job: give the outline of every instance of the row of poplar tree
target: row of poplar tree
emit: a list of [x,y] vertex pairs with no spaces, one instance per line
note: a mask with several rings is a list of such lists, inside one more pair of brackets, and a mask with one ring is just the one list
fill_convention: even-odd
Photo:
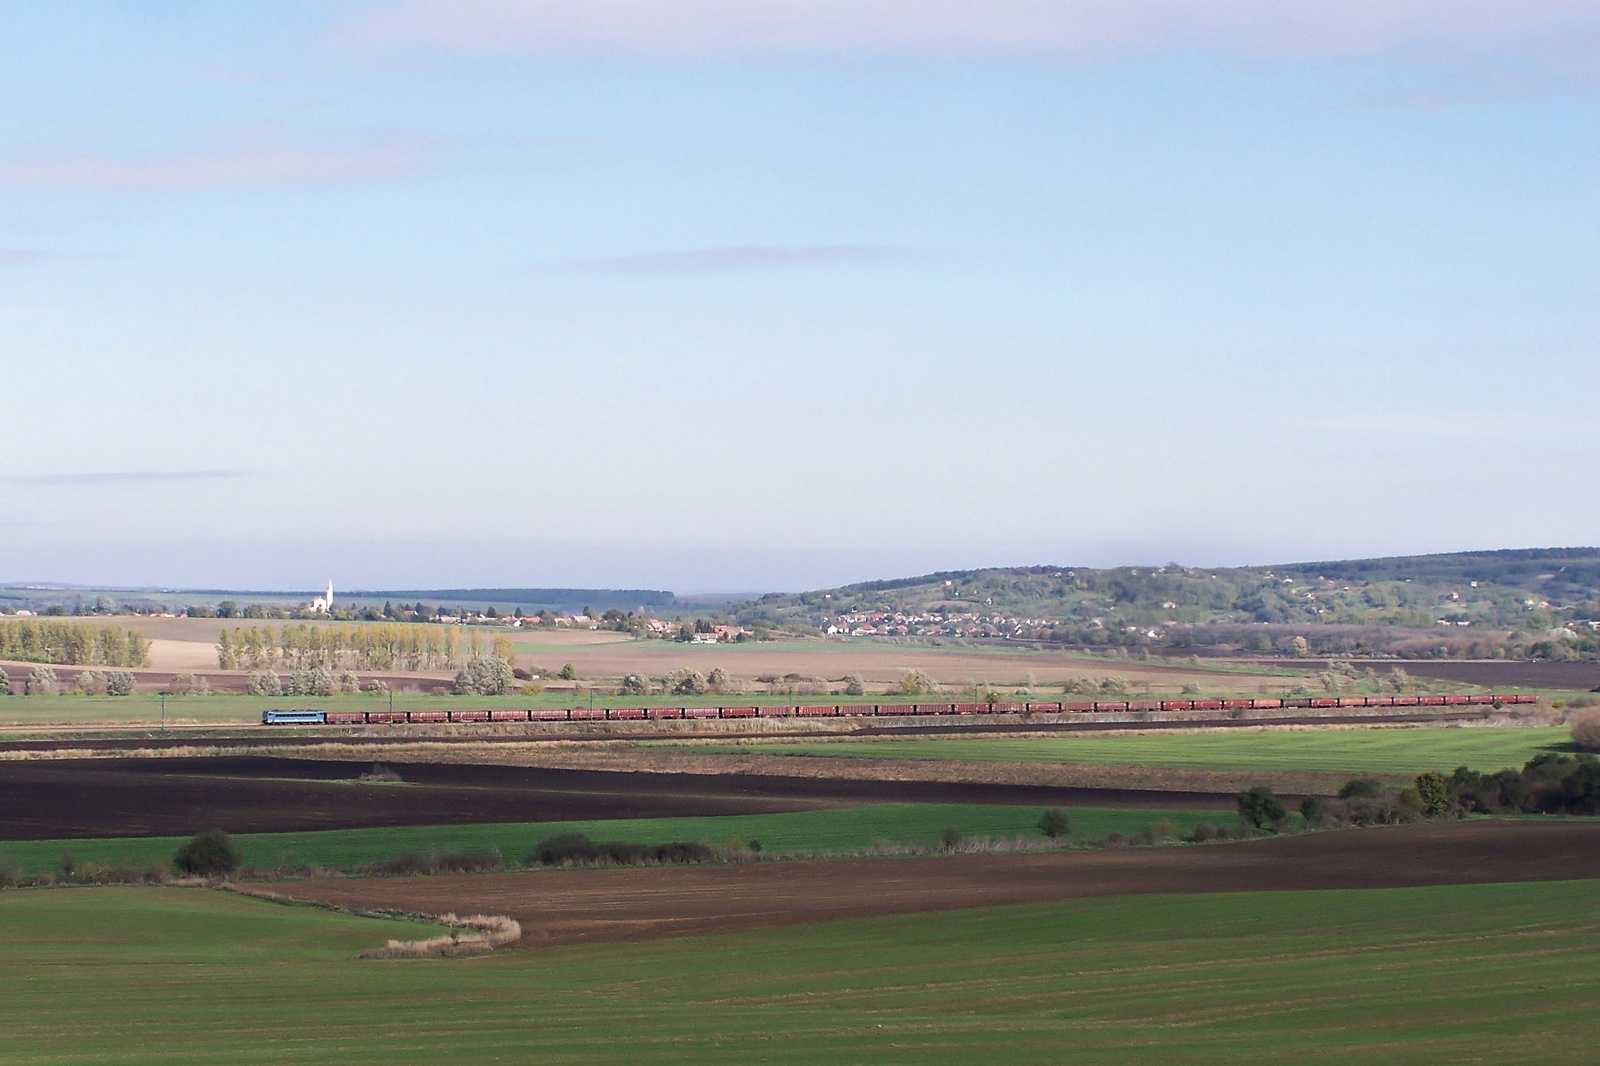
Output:
[[510,664],[514,657],[514,643],[502,634],[485,635],[475,629],[462,630],[449,626],[396,623],[347,626],[284,625],[276,631],[271,627],[236,628],[221,633],[217,646],[217,664],[224,670],[307,669],[312,667],[416,671],[454,669],[467,660],[489,654]]

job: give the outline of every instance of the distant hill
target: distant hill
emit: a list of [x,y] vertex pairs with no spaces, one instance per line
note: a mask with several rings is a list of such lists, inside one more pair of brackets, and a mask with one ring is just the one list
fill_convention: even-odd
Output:
[[819,628],[844,615],[886,613],[938,618],[961,615],[1026,620],[1021,633],[1068,643],[1104,643],[1118,633],[1159,631],[1165,639],[1193,639],[1196,628],[1247,625],[1442,628],[1467,631],[1474,626],[1541,633],[1562,626],[1600,618],[1600,548],[1555,548],[1462,553],[1235,568],[1194,568],[1178,565],[1110,568],[1042,566],[942,572],[901,579],[873,581],[791,595],[770,594],[729,609],[742,624]]
[[565,613],[578,613],[588,606],[599,612],[614,608],[630,612],[644,606],[649,611],[669,611],[678,605],[678,598],[670,591],[631,589],[502,588],[397,590],[341,592],[336,589],[336,598],[340,603],[379,604],[385,601],[439,604],[477,608],[492,606],[502,610],[518,607],[529,613],[544,609]]

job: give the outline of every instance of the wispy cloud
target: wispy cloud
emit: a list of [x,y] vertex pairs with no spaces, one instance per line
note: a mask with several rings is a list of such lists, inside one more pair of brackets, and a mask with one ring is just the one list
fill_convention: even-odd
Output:
[[565,261],[554,265],[553,270],[606,274],[697,274],[803,266],[844,265],[866,265],[889,262],[913,262],[927,258],[924,254],[888,247],[848,245],[799,247],[739,246]]
[[433,167],[438,155],[437,139],[412,130],[356,138],[347,144],[295,144],[276,136],[233,138],[236,142],[189,152],[131,157],[105,155],[24,159],[0,159],[0,185],[118,189],[186,190],[212,188],[264,188],[335,184],[404,178]]
[[717,0],[401,0],[372,8],[349,32],[367,43],[443,49],[474,54],[595,52],[671,58],[837,55],[1103,61],[1171,54],[1208,55],[1234,59],[1386,57],[1401,54],[1440,62],[1467,55],[1524,51],[1529,58],[1554,54],[1595,56],[1600,40],[1600,4],[1593,0],[1256,0]]
[[126,471],[84,472],[14,475],[0,475],[0,483],[16,486],[66,487],[97,487],[154,485],[193,482],[240,480],[258,476],[251,472],[230,470],[193,470],[189,471]]

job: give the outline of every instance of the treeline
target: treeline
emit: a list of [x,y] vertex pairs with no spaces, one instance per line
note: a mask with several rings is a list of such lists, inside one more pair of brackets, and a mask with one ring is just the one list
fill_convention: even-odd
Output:
[[222,670],[325,669],[394,670],[413,672],[451,669],[487,653],[509,664],[514,658],[514,643],[507,637],[496,633],[487,639],[478,630],[466,629],[464,641],[459,627],[410,625],[401,623],[346,626],[285,625],[275,630],[271,627],[238,628],[221,633],[217,646],[217,663]]
[[106,625],[26,619],[0,621],[0,659],[67,665],[93,665],[127,668],[148,666],[150,639],[138,630]]

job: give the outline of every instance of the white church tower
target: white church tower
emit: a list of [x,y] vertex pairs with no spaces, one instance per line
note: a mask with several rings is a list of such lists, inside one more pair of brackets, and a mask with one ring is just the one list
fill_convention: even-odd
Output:
[[324,596],[313,599],[310,609],[313,613],[326,614],[332,610],[334,603],[334,593],[332,584],[330,579]]

